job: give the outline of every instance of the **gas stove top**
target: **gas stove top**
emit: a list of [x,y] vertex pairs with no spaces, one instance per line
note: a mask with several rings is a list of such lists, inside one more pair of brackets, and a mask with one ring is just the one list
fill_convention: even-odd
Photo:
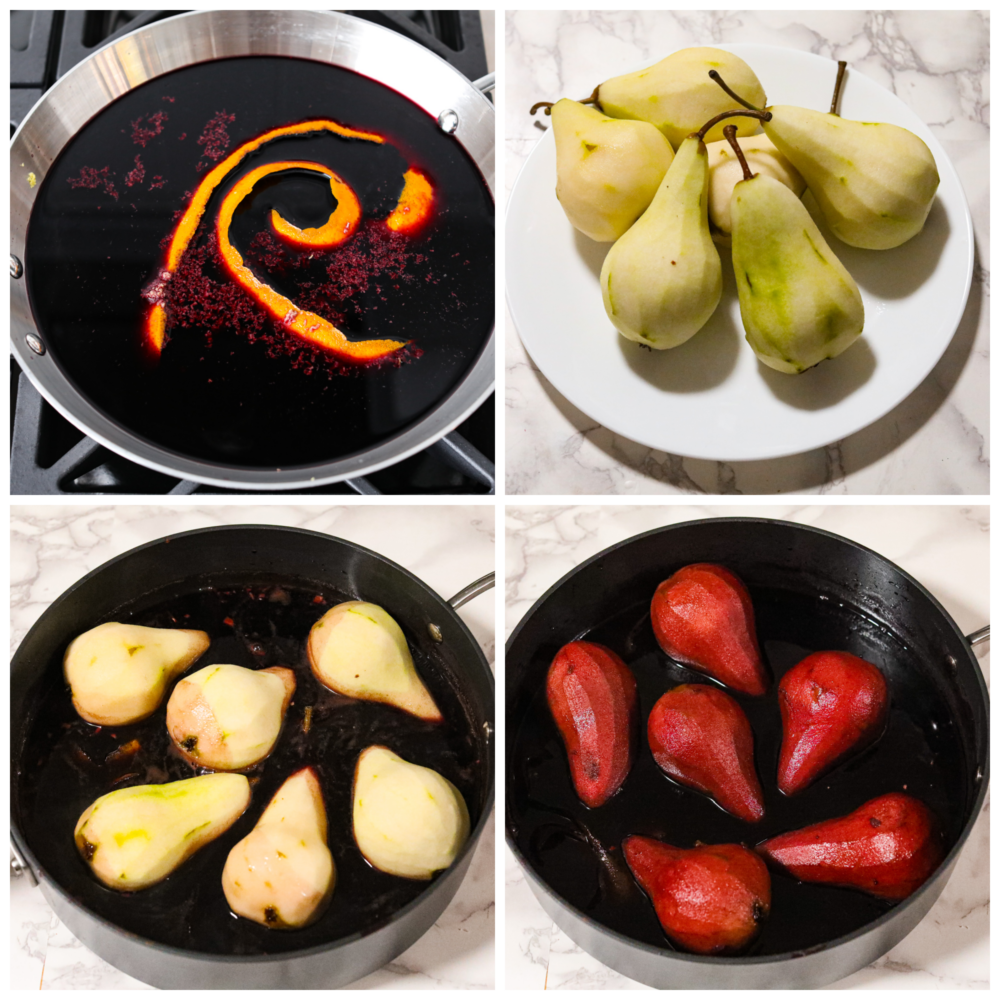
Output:
[[[125,459],[90,439],[50,407],[11,358],[11,495],[145,494],[218,494],[243,493],[173,478]],[[48,87],[97,48],[129,32],[182,11],[11,11],[11,134]],[[491,396],[462,425],[417,455],[368,476],[312,489],[268,491],[268,494],[493,494],[494,488],[495,396]],[[350,11],[346,12],[395,31],[427,47],[472,80],[487,74],[487,59],[478,11]]]

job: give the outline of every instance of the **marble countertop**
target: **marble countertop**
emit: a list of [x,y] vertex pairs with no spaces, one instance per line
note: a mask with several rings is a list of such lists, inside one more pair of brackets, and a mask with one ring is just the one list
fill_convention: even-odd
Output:
[[[12,651],[44,610],[72,583],[107,560],[142,543],[185,530],[234,523],[274,524],[305,528],[342,537],[378,552],[413,572],[446,599],[495,567],[495,527],[493,506],[282,506],[270,504],[243,506],[88,505],[11,507],[11,645]],[[354,989],[492,989],[494,981],[494,902],[495,836],[493,823],[488,823],[461,888],[432,929],[392,963],[350,987]],[[115,969],[82,945],[52,912],[38,888],[33,888],[24,877],[11,877],[11,987],[15,989],[146,989],[150,988]],[[465,605],[458,613],[494,663],[495,602],[492,590]]]
[[957,332],[941,361],[908,398],[873,425],[824,448],[772,461],[717,463],[656,451],[611,433],[565,399],[532,364],[506,314],[506,478],[508,494],[558,495],[669,493],[748,494],[791,493],[977,495],[989,494],[988,410],[989,364],[989,13],[964,11],[900,12],[832,11],[644,12],[514,11],[505,16],[505,183],[507,195],[540,134],[527,110],[537,100],[589,94],[595,83],[684,46],[745,42],[774,44],[843,59],[891,90],[928,123],[956,167],[971,208],[978,254],[969,300]]
[[[707,517],[758,516],[797,521],[842,535],[876,550],[909,572],[938,598],[966,635],[988,623],[989,614],[989,508],[950,506],[658,506],[547,506],[509,505],[506,510],[506,636],[542,594],[569,570],[612,544],[657,526]],[[972,831],[948,884],[926,917],[902,942],[874,964],[829,987],[833,989],[989,989],[989,798]],[[551,920],[536,901],[513,854],[505,846],[505,973],[507,989],[645,989],[582,952]],[[989,682],[989,647],[978,659]]]

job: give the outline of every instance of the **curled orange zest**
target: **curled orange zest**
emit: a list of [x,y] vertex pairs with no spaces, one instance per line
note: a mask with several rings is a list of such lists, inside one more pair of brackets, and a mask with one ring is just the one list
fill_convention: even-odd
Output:
[[414,231],[429,217],[433,202],[433,190],[426,176],[411,167],[404,175],[404,187],[396,207],[387,219],[386,224],[390,230],[407,233]]
[[[348,128],[330,120],[319,119],[273,129],[242,145],[208,173],[196,190],[175,231],[168,249],[166,266],[158,278],[152,297],[153,304],[147,317],[146,328],[147,341],[155,356],[159,357],[165,338],[166,316],[161,300],[165,286],[177,269],[181,259],[197,229],[212,193],[230,171],[234,169],[247,155],[268,142],[281,137],[327,131],[349,138],[356,138],[382,144],[384,140],[381,136]],[[361,348],[365,342],[350,345],[354,348]],[[390,343],[385,341],[368,343]]]
[[352,342],[332,323],[315,313],[299,310],[292,301],[258,279],[246,266],[240,253],[229,241],[229,228],[236,208],[260,179],[270,173],[295,168],[315,170],[331,178],[331,187],[338,196],[337,184],[350,191],[350,198],[341,198],[328,223],[317,229],[298,230],[272,211],[272,223],[276,219],[291,233],[298,234],[304,244],[312,246],[330,246],[343,241],[355,227],[360,217],[360,206],[352,191],[332,172],[318,164],[306,161],[293,161],[263,165],[246,174],[224,198],[217,218],[216,229],[219,248],[230,274],[277,320],[292,333],[343,358],[356,361],[368,361],[383,357],[404,346],[405,342],[390,340],[370,340]]

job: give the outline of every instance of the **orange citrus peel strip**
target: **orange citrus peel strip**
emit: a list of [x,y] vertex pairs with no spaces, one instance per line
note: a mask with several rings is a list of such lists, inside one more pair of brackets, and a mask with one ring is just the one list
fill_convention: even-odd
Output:
[[389,230],[406,233],[414,231],[421,226],[429,216],[433,205],[433,190],[431,184],[423,174],[411,167],[404,175],[404,187],[396,207],[387,219],[386,224]]
[[[242,145],[208,173],[198,187],[175,231],[168,250],[166,266],[160,277],[160,282],[165,283],[176,271],[181,259],[196,231],[212,194],[228,173],[232,170],[249,154],[272,140],[283,137],[321,131],[329,131],[345,137],[361,139],[381,144],[385,140],[379,135],[351,129],[329,120],[319,119],[273,129]],[[162,303],[155,302],[147,317],[146,329],[148,342],[157,357],[162,350],[165,336],[166,318]]]
[[[405,342],[390,340],[368,340],[352,342],[332,323],[315,313],[301,310],[289,299],[258,279],[245,264],[241,255],[229,240],[229,230],[235,210],[260,179],[270,173],[293,168],[313,169],[333,177],[332,172],[318,164],[301,161],[292,161],[261,166],[243,176],[223,200],[216,223],[216,233],[221,254],[231,275],[244,288],[277,320],[292,333],[343,358],[355,361],[371,361],[385,356],[405,346]],[[347,205],[342,222],[333,234],[333,243],[341,242],[348,235],[343,232],[344,225],[353,229],[360,217],[360,206],[352,193],[354,207],[342,200],[331,217],[331,223],[343,205]],[[318,230],[301,230],[289,227],[299,233],[318,233],[330,226],[330,222]],[[314,239],[309,244],[314,246],[329,245]]]
[[284,219],[276,210],[272,209],[271,216],[272,227],[282,237],[293,244],[308,248],[329,248],[344,242],[355,230],[361,218],[361,206],[353,190],[337,175],[326,167],[314,162],[304,161],[292,161],[267,165],[253,172],[255,180],[247,185],[244,177],[226,199],[233,197],[238,190],[242,190],[239,199],[249,193],[257,179],[268,173],[297,168],[311,170],[326,175],[330,182],[331,191],[338,205],[325,224],[321,227],[301,229]]

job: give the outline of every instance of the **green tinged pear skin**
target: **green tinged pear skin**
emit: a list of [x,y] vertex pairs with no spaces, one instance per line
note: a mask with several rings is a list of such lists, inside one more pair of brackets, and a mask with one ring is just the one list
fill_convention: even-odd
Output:
[[[736,184],[744,179],[744,172],[730,143],[724,139],[717,142],[707,143],[709,171],[709,219],[717,231],[727,237],[724,241],[714,232],[713,236],[717,242],[729,245],[728,237],[732,230],[730,207],[733,190]],[[754,135],[737,140],[752,173],[765,173],[783,183],[800,198],[807,185],[797,170],[766,135]]]
[[564,98],[552,106],[551,113],[557,164],[557,197],[568,219],[574,227],[595,241],[612,242],[624,234],[648,206],[674,156],[672,147],[655,127],[645,122],[615,120],[594,109]]
[[367,602],[351,601],[334,606],[311,629],[308,641],[308,653],[313,673],[324,686],[338,693],[354,698],[390,704],[427,721],[442,722],[443,717],[416,671],[405,637],[395,620],[381,607]]
[[226,831],[248,807],[251,795],[248,778],[235,774],[211,774],[163,784],[128,787],[111,792],[95,800],[79,818],[74,833],[77,848],[98,879],[108,887],[123,892],[143,889],[162,881],[195,852]]
[[900,245],[922,231],[940,180],[934,159],[927,145],[912,132],[892,124],[859,122],[794,106],[771,106],[772,119],[763,128],[776,146],[799,171],[815,197],[832,231],[848,245],[868,249],[889,249]]
[[649,208],[635,224],[610,250],[601,269],[601,286],[606,313],[619,332],[628,339],[660,350],[675,347],[690,339],[710,319],[722,295],[721,262],[709,230],[707,207],[708,162],[705,144],[691,136],[683,141]]
[[64,658],[64,675],[71,689],[74,706],[83,719],[97,725],[122,725],[140,721],[153,713],[160,704],[169,683],[187,669],[209,648],[209,636],[203,631],[153,628],[112,622],[100,625],[79,636],[69,645]]
[[783,373],[798,373],[841,353],[863,333],[864,308],[856,283],[831,250],[803,203],[785,185],[768,176],[758,175],[735,185],[732,202],[732,256],[746,338],[761,362]]
[[272,929],[295,929],[307,926],[319,918],[331,900],[336,882],[336,870],[327,842],[327,818],[320,783],[312,768],[303,768],[285,781],[265,809],[251,833],[235,845],[228,856],[222,876],[224,894],[234,913]]
[[370,746],[360,754],[355,773],[353,808],[353,830],[358,847],[371,865],[386,873],[413,879],[430,879],[435,872],[451,865],[469,836],[470,821],[465,800],[453,784],[432,769],[407,762],[384,746]]
[[178,751],[196,767],[231,771],[249,768],[269,756],[279,736],[285,713],[294,693],[296,685],[294,671],[283,667],[253,670],[230,664],[215,664],[203,668],[179,681],[168,700],[166,715],[167,729]]
[[[614,118],[638,120],[653,123],[666,137],[676,150],[685,138],[720,113],[732,109],[735,104],[708,75],[710,70],[716,69],[734,90],[756,107],[764,107],[766,95],[757,77],[747,63],[734,54],[711,47],[692,47],[676,52],[650,67],[608,80],[598,88],[598,98],[604,113]],[[759,123],[752,119],[732,120],[738,135],[750,135],[756,131]],[[715,124],[706,135],[706,141],[722,140],[724,123]]]

